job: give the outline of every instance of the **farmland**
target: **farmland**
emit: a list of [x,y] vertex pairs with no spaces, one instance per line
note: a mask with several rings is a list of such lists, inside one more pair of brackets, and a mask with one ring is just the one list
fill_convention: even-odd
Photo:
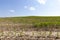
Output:
[[2,23],[7,24],[31,24],[35,27],[52,27],[53,25],[53,29],[55,26],[55,28],[59,28],[60,24],[60,17],[58,16],[53,17],[55,16],[27,16],[25,17],[10,17],[4,18],[0,18],[0,24],[4,24]]
[[[59,39],[60,40],[60,17],[58,16],[28,16],[24,17],[12,17],[0,18],[0,38],[3,40],[5,40],[6,37],[6,40],[10,40],[8,39],[13,40],[19,40],[17,39],[25,40],[55,40]],[[25,39],[25,37],[26,37],[26,38]],[[33,39],[31,39],[31,38],[32,38]]]

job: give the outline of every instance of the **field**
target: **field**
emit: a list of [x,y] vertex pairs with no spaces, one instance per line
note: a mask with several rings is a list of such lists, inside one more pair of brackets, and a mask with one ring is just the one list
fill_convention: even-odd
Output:
[[25,17],[10,17],[4,18],[0,18],[0,23],[9,23],[14,24],[14,23],[18,24],[16,23],[25,24],[31,24],[35,26],[36,27],[51,27],[52,26],[57,28],[58,26],[59,28],[60,22],[60,17],[58,16],[54,16],[56,17],[52,16],[51,17],[49,16],[27,16]]
[[60,40],[60,16],[27,16],[25,17],[12,17],[0,18],[0,39],[3,40]]

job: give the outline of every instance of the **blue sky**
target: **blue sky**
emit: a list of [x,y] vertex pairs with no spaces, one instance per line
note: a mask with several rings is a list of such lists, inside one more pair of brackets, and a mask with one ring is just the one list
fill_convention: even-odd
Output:
[[0,17],[7,17],[10,16],[8,17],[15,16],[60,16],[60,0],[0,0]]

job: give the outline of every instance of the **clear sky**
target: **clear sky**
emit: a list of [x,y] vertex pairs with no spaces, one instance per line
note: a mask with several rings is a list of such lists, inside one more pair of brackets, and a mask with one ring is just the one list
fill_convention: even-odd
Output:
[[60,0],[0,0],[0,17],[4,17],[13,16],[60,16]]

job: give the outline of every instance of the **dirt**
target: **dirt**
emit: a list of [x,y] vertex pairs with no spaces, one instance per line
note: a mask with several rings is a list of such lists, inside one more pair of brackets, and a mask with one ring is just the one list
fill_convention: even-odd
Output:
[[28,25],[24,24],[21,24],[17,23],[19,24],[8,23],[10,24],[4,23],[5,24],[1,23],[0,26],[0,40],[60,40],[60,29],[54,29],[56,28],[51,29],[43,28],[34,28],[32,24],[26,24]]

